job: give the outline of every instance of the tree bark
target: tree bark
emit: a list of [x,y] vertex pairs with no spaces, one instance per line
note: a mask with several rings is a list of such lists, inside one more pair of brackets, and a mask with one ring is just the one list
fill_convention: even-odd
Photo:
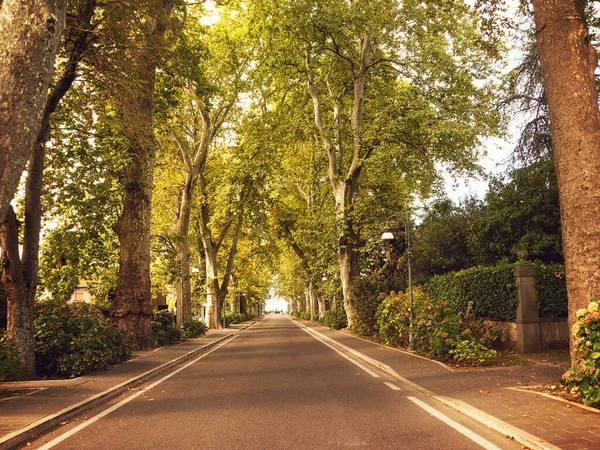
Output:
[[155,15],[153,29],[139,51],[134,53],[131,63],[131,71],[134,75],[135,85],[128,85],[122,91],[119,105],[125,120],[125,130],[130,146],[131,162],[125,169],[122,179],[123,191],[123,212],[119,222],[119,238],[120,242],[119,269],[115,298],[111,307],[111,315],[139,349],[148,349],[154,346],[151,324],[153,307],[151,303],[150,245],[151,205],[155,153],[157,145],[154,133],[154,92],[156,73],[160,60],[159,54],[162,48],[162,42],[173,7],[172,1],[165,0]]
[[35,343],[33,298],[27,296],[25,290],[25,281],[23,275],[23,270],[19,256],[18,223],[13,207],[9,205],[0,233],[0,245],[2,249],[2,258],[3,270],[2,279],[8,299],[7,310],[7,336],[14,343],[21,370],[20,377],[24,379],[35,379]]
[[30,156],[32,147],[40,128],[40,122],[54,65],[56,54],[65,23],[66,7],[66,0],[5,0],[0,3],[0,222],[4,221],[5,215],[18,185],[21,175]]
[[308,92],[313,101],[314,121],[328,157],[328,176],[335,199],[335,208],[337,220],[341,225],[339,232],[338,256],[342,286],[343,302],[348,320],[348,329],[354,325],[355,315],[353,286],[356,279],[360,274],[358,252],[360,245],[359,235],[354,228],[352,216],[358,188],[358,183],[364,162],[370,156],[372,149],[363,149],[361,134],[365,84],[371,65],[375,45],[368,31],[360,38],[359,59],[356,70],[352,69],[352,78],[353,96],[351,104],[352,154],[347,170],[343,171],[344,160],[343,156],[344,144],[341,140],[338,127],[341,119],[342,101],[347,92],[345,86],[336,97],[331,99],[333,103],[331,128],[338,133],[332,133],[325,127],[321,101],[312,66],[312,60],[309,51],[306,56]]
[[[600,164],[600,114],[594,72],[598,64],[597,53],[591,44],[587,25],[584,20],[585,0],[533,0],[538,50],[549,107],[554,161],[558,182],[564,255],[569,306],[569,323],[571,327],[575,322],[577,309],[586,307],[590,299],[600,295]],[[571,357],[575,356],[576,342],[571,335]]]

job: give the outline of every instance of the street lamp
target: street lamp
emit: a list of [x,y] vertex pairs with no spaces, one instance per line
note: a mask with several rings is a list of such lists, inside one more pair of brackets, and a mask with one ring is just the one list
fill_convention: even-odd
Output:
[[386,221],[385,230],[381,238],[384,241],[389,241],[394,240],[393,233],[389,229],[388,223],[390,219],[396,218],[402,221],[405,227],[407,264],[408,268],[408,279],[409,301],[410,308],[409,313],[409,349],[414,351],[414,330],[413,326],[414,320],[414,307],[412,287],[411,251],[410,242],[410,221],[409,210],[407,209],[406,214],[406,218],[396,214],[389,217]]

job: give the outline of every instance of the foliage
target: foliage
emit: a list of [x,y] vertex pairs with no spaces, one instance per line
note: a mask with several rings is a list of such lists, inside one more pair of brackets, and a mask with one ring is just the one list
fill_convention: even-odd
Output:
[[18,375],[20,369],[20,365],[13,345],[4,332],[0,336],[0,382],[9,380]]
[[489,349],[479,342],[465,340],[463,341],[459,341],[454,348],[449,351],[449,354],[453,356],[453,358],[456,362],[468,365],[481,366],[490,365],[494,363],[497,357],[497,352],[493,349]]
[[106,368],[110,364],[115,364],[125,360],[131,355],[131,346],[126,340],[125,334],[109,319],[103,316],[101,312],[94,306],[84,303],[67,303],[63,301],[51,300],[37,303],[35,307],[36,357],[36,362],[38,374],[43,375],[76,376]]
[[536,263],[534,265],[536,269],[535,285],[539,304],[539,311],[540,317],[567,317],[568,313],[568,303],[566,286],[565,269],[562,264],[556,264]]
[[371,335],[375,332],[376,316],[376,312],[382,300],[382,295],[385,291],[381,288],[384,280],[377,272],[369,275],[358,278],[355,283],[353,289],[354,296],[352,304],[355,309],[355,314],[353,327],[352,331],[360,335]]
[[[453,312],[465,311],[469,302],[473,302],[473,311],[476,317],[505,321],[514,321],[516,317],[517,298],[516,285],[514,274],[516,263],[509,263],[504,261],[492,267],[476,267],[433,277],[424,286],[425,292],[437,301],[446,301]],[[566,284],[563,265],[557,264],[534,263],[536,273],[535,282],[540,311],[540,317],[565,317],[567,313],[567,305]]]
[[207,325],[201,320],[197,319],[188,319],[184,325],[184,338],[189,339],[200,337],[202,335],[207,333],[208,329]]
[[503,262],[495,266],[489,267],[476,267],[433,277],[424,286],[425,292],[433,299],[439,302],[447,302],[451,311],[455,313],[466,311],[469,302],[473,302],[473,312],[478,317],[496,320],[512,321],[516,318],[517,296],[515,279],[513,274],[514,270],[514,264]]
[[335,308],[333,308],[327,311],[323,319],[323,325],[332,329],[337,329],[337,330],[345,328],[347,325],[347,318],[345,310],[342,305]]
[[[471,303],[465,312],[455,313],[449,309],[447,303],[433,301],[422,289],[417,287],[413,291],[413,309],[414,313],[413,328],[414,347],[417,352],[441,359],[447,359],[454,354],[451,352],[458,348],[461,356],[465,348],[472,348],[475,352],[481,345],[485,348],[490,346],[500,337],[501,333],[499,329],[485,325],[481,319],[477,319],[472,313]],[[384,298],[377,312],[377,325],[380,340],[387,344],[405,346],[409,345],[410,327],[410,300],[408,294],[401,292],[397,294],[393,292]],[[470,347],[465,344],[458,347],[461,342],[474,342]],[[493,354],[480,351],[485,356],[491,358]]]
[[183,332],[180,327],[176,323],[176,316],[174,313],[167,310],[162,310],[160,311],[156,310],[153,312],[152,323],[152,332],[155,343],[158,346],[164,346],[182,340],[184,337]]
[[525,167],[513,170],[506,176],[497,176],[490,181],[484,203],[478,204],[474,201],[467,205],[468,225],[468,244],[474,259],[478,264],[491,265],[503,258],[508,258],[515,262],[517,250],[526,250],[529,254],[530,258],[546,262],[558,263],[563,261],[557,181],[552,158],[548,156]]
[[565,373],[562,380],[562,384],[570,389],[571,394],[581,397],[586,405],[600,406],[600,307],[598,300],[593,298],[586,309],[577,310],[577,321],[573,326],[572,331],[576,341],[576,357],[570,370]]

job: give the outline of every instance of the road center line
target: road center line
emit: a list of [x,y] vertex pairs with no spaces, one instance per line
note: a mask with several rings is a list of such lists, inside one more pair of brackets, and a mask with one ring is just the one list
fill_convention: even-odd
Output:
[[40,447],[39,450],[46,450],[53,447],[104,417],[128,403],[139,396],[144,394],[158,385],[202,359],[239,336],[236,334],[229,339],[216,346],[192,361],[151,384],[140,390],[135,392],[130,396],[120,402],[101,412],[95,416],[49,442]]
[[384,384],[393,390],[397,391],[401,391],[402,389],[394,384],[390,382],[384,382]]
[[381,376],[379,375],[365,366],[358,362],[352,359],[342,352],[322,339],[317,335],[312,333],[308,328],[299,327],[304,331],[313,337],[332,349],[346,359],[357,366],[364,371],[373,377],[378,378]]
[[501,449],[487,440],[450,418],[418,399],[414,397],[409,396],[408,399],[438,419],[473,441],[482,447],[488,450],[501,450]]

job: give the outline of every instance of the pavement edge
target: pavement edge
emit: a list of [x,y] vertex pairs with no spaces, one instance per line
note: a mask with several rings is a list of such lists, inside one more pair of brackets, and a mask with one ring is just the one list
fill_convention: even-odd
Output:
[[[15,448],[29,440],[34,436],[64,421],[85,410],[98,404],[109,400],[119,395],[127,390],[144,382],[178,365],[232,337],[235,334],[231,333],[217,339],[201,347],[195,349],[181,356],[145,372],[131,379],[121,383],[95,395],[63,409],[54,414],[49,415],[29,425],[1,438],[0,439],[0,450],[7,450]],[[245,330],[257,322],[252,323],[242,328],[239,331]]]

